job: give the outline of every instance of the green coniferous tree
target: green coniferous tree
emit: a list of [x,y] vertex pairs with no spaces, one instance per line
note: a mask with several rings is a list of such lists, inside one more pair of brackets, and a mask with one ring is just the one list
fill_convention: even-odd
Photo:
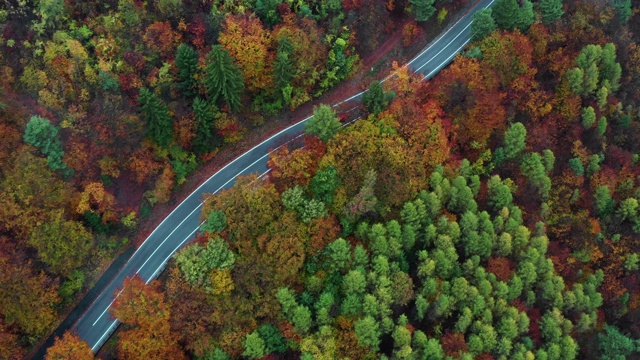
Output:
[[[602,51],[600,65],[600,74],[602,87],[612,91],[617,91],[619,88],[619,83],[622,72],[620,63],[616,62],[616,46],[612,43],[607,43],[602,47]],[[605,81],[609,85],[605,87]]]
[[216,109],[214,105],[207,101],[200,98],[196,98],[193,103],[193,109],[196,119],[196,136],[194,142],[194,148],[196,153],[200,154],[212,151],[220,145],[220,139],[214,127],[214,122],[216,115]]
[[494,19],[496,24],[502,29],[510,30],[514,28],[519,7],[516,0],[497,0],[493,5],[491,13]]
[[436,9],[434,5],[435,0],[408,0],[412,5],[416,15],[416,21],[427,21],[435,13]]
[[157,96],[146,88],[141,88],[140,91],[139,100],[143,116],[147,124],[147,135],[157,144],[165,148],[171,141],[173,137],[173,131],[171,118],[168,109]]
[[327,166],[329,167],[318,170],[311,181],[310,188],[311,191],[317,199],[331,206],[333,203],[334,195],[336,190],[340,184],[340,178],[337,169],[333,166]]
[[59,130],[56,126],[50,123],[47,119],[37,116],[32,116],[26,127],[24,137],[25,142],[36,147],[41,151],[43,155],[47,156],[47,163],[52,170],[63,170],[67,168],[66,164],[62,159],[64,153],[61,142],[58,135]]
[[584,90],[583,87],[583,83],[584,71],[580,68],[574,68],[567,70],[566,75],[571,91],[577,94],[581,94]]
[[394,96],[392,92],[385,92],[380,82],[379,81],[375,81],[370,84],[368,91],[363,95],[362,100],[363,105],[368,109],[370,113],[378,114],[387,107]]
[[207,55],[207,64],[205,76],[205,86],[210,99],[214,104],[222,97],[233,111],[238,111],[241,101],[241,95],[244,88],[244,81],[242,73],[238,66],[234,63],[232,58],[226,50],[219,45],[215,45]]
[[293,47],[288,36],[284,36],[279,39],[279,42],[276,58],[274,64],[274,77],[276,80],[276,88],[281,91],[286,88],[290,84],[293,77],[293,64],[291,59],[291,55],[293,51]]
[[611,214],[616,204],[610,194],[610,190],[608,186],[600,186],[595,190],[594,197],[594,201],[596,216],[602,218]]
[[354,325],[354,328],[356,336],[360,345],[364,347],[367,347],[373,351],[377,351],[379,347],[380,343],[380,335],[381,335],[378,322],[371,316],[367,316],[357,321]]
[[471,27],[472,37],[474,41],[478,41],[483,39],[490,34],[497,28],[497,24],[492,16],[492,8],[487,8],[478,11],[474,13],[472,17],[473,21]]
[[179,87],[187,98],[191,98],[197,95],[197,84],[195,78],[198,62],[198,53],[190,46],[182,43],[177,49],[177,53],[175,59],[175,64],[178,70]]
[[542,20],[545,25],[549,25],[554,23],[560,19],[564,13],[563,6],[563,0],[542,0],[538,3],[539,5]]
[[590,107],[582,108],[581,112],[582,124],[585,129],[591,128],[595,123],[596,119],[595,109],[594,111],[593,107],[589,106]]
[[504,155],[505,159],[514,159],[518,155],[525,149],[526,143],[526,137],[527,133],[526,129],[522,123],[517,122],[511,125],[505,133],[504,138]]
[[526,31],[536,18],[533,10],[533,4],[528,0],[524,0],[521,7],[517,0],[497,0],[492,9],[492,15],[499,28],[506,30],[512,30],[516,28],[522,31]]
[[532,2],[528,0],[523,0],[522,6],[520,6],[516,15],[515,24],[515,28],[516,28],[523,32],[527,31],[532,24],[535,20],[535,15]]
[[257,332],[250,333],[252,334],[247,334],[243,343],[245,349],[243,355],[251,359],[263,358],[266,354],[266,348],[264,340],[260,336]]
[[315,107],[313,116],[307,123],[305,127],[306,132],[317,136],[324,142],[326,142],[335,135],[342,125],[338,119],[337,119],[333,110],[329,105],[322,105]]
[[257,15],[258,15],[262,22],[270,26],[273,26],[281,22],[280,16],[278,11],[278,7],[282,2],[282,0],[257,0],[255,7],[255,11]]
[[629,19],[633,13],[632,6],[632,0],[611,0],[610,3],[614,10],[617,17],[622,24],[626,23]]

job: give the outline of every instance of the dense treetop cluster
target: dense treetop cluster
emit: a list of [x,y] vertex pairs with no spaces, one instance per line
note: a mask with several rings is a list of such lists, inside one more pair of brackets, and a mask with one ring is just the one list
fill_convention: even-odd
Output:
[[[302,146],[283,146],[269,155],[270,176],[241,178],[234,188],[208,197],[201,212],[204,223],[196,240],[174,256],[164,277],[147,285],[138,278],[128,279],[113,311],[124,324],[104,353],[107,358],[290,358],[517,359],[632,358],[640,355],[640,206],[640,39],[640,13],[630,0],[581,1],[577,0],[496,0],[494,7],[473,14],[473,41],[461,56],[428,83],[397,66],[393,83],[372,83],[362,105],[364,118],[345,128],[328,105],[316,106]],[[242,1],[42,1],[0,9],[0,67],[3,94],[0,120],[0,358],[17,358],[52,330],[61,310],[73,305],[94,270],[127,243],[126,237],[155,204],[169,201],[171,191],[226,144],[237,142],[248,130],[286,109],[293,109],[325,92],[358,69],[360,55],[373,51],[384,36],[385,26],[398,19],[410,19],[402,31],[407,43],[417,35],[421,23],[443,18],[460,3],[443,0],[331,1],[246,0]],[[48,359],[95,357],[75,334],[65,334],[48,351]]]

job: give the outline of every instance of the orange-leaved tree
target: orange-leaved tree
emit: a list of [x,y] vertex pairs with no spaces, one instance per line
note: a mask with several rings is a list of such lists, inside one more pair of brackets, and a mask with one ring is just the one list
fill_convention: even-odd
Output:
[[91,347],[83,340],[76,335],[66,331],[62,338],[56,336],[54,345],[47,349],[45,360],[90,360],[95,358]]
[[113,307],[114,316],[125,324],[130,326],[129,330],[124,331],[119,335],[118,344],[118,357],[125,359],[187,359],[177,341],[177,335],[170,330],[170,312],[169,305],[165,301],[165,296],[159,288],[160,283],[154,281],[147,285],[138,277],[124,279],[122,291],[117,297]]
[[248,91],[264,90],[273,87],[273,81],[271,67],[273,54],[268,51],[271,46],[271,38],[269,32],[264,29],[259,19],[253,16],[228,16],[219,37],[219,42],[230,54],[238,63],[244,75]]

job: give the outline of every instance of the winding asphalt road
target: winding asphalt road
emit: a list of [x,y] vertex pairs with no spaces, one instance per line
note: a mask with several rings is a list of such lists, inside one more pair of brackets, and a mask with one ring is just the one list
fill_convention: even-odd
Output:
[[[214,193],[232,186],[237,176],[253,173],[263,174],[267,172],[268,153],[286,140],[296,137],[304,131],[305,122],[312,117],[309,117],[277,133],[237,158],[213,175],[178,205],[156,228],[130,258],[74,325],[72,329],[96,351],[103,345],[119,324],[118,320],[114,319],[109,310],[115,299],[114,294],[122,285],[124,279],[136,274],[148,283],[160,274],[173,254],[193,238],[201,224],[199,219],[203,193]],[[475,11],[491,6],[495,0],[479,0],[477,4],[438,38],[408,63],[411,70],[424,75],[424,79],[430,78],[449,63],[455,56],[470,40],[470,27],[472,20],[471,16]],[[346,99],[336,105],[343,104],[356,106],[363,93],[361,92]]]

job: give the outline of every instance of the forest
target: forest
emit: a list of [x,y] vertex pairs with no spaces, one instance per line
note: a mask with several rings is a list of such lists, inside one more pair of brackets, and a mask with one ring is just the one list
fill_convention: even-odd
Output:
[[[362,118],[347,127],[329,105],[315,106],[304,139],[270,153],[268,177],[241,177],[233,188],[206,197],[201,216],[204,223],[196,239],[175,255],[161,278],[148,284],[138,278],[127,279],[112,311],[123,324],[97,356],[75,333],[67,333],[47,350],[47,359],[232,359],[374,359],[631,359],[640,357],[640,2],[628,0],[496,0],[492,7],[473,14],[473,41],[451,64],[428,82],[397,65],[393,82],[372,82],[362,102]],[[47,336],[113,257],[127,247],[152,209],[170,201],[191,174],[279,114],[299,108],[355,74],[363,61],[400,22],[404,45],[472,2],[439,0],[225,1],[120,1],[20,0],[0,10],[1,131],[0,158],[0,358],[22,358]]]

